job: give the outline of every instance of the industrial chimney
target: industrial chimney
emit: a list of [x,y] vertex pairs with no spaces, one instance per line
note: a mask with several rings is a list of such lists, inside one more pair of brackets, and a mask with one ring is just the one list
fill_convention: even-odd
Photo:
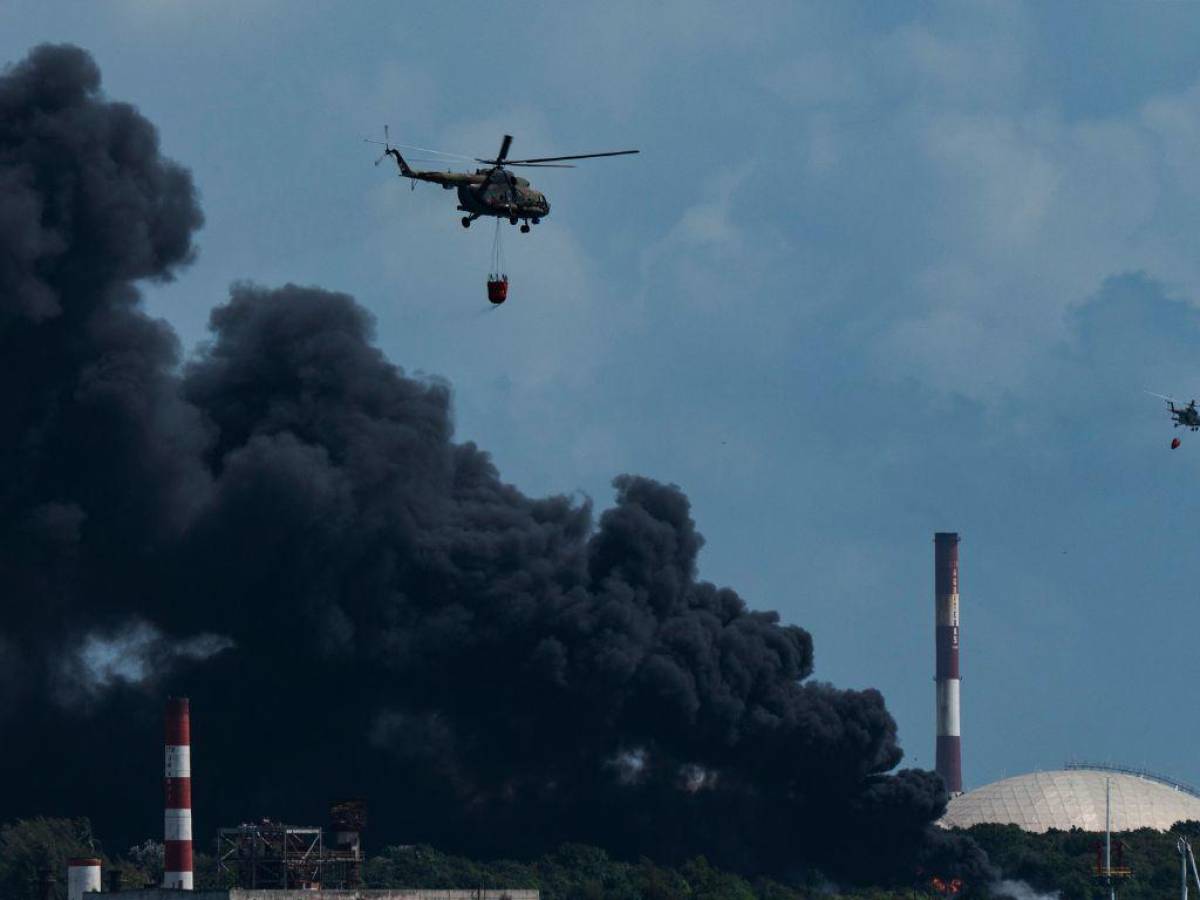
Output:
[[163,887],[170,889],[193,890],[193,865],[190,752],[190,712],[188,698],[169,698],[165,713],[165,799],[164,834],[165,856]]
[[84,893],[101,891],[101,859],[89,857],[87,858],[72,858],[68,860],[67,879],[67,900],[83,900]]
[[935,635],[936,657],[936,771],[943,779],[952,796],[962,793],[962,781],[960,735],[959,608],[958,551],[959,534],[938,532],[935,536]]

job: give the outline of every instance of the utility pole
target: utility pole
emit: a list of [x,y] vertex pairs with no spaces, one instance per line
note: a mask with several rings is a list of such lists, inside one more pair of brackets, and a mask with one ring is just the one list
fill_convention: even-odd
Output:
[[1188,896],[1188,881],[1187,877],[1188,873],[1187,844],[1186,840],[1181,835],[1177,840],[1177,847],[1181,860],[1181,894],[1182,900],[1187,900]]
[[1109,888],[1110,900],[1116,900],[1117,895],[1112,877],[1111,850],[1111,779],[1106,777],[1106,822],[1105,845],[1105,866],[1107,882]]

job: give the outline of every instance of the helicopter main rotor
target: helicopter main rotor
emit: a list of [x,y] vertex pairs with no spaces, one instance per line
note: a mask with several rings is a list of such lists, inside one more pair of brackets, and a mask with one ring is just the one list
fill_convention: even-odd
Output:
[[616,151],[516,160],[506,160],[513,139],[511,135],[504,135],[499,153],[495,159],[476,158],[477,162],[497,167],[511,166],[572,168],[576,166],[557,164],[564,160],[572,160],[638,154],[639,150],[628,150]]

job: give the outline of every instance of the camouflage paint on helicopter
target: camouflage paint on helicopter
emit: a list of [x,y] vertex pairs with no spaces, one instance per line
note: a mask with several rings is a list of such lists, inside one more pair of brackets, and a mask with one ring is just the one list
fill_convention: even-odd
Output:
[[438,184],[446,189],[457,188],[460,211],[467,213],[461,220],[463,227],[469,227],[472,221],[483,216],[507,218],[512,225],[522,221],[521,231],[526,233],[549,213],[550,205],[543,193],[532,188],[528,180],[506,171],[508,166],[574,168],[561,161],[634,154],[639,150],[629,150],[516,160],[506,159],[513,139],[511,135],[504,135],[498,156],[493,159],[473,158],[489,167],[476,169],[474,173],[412,169],[397,148],[390,145],[385,125],[385,151],[376,164],[389,155],[395,159],[401,177]]

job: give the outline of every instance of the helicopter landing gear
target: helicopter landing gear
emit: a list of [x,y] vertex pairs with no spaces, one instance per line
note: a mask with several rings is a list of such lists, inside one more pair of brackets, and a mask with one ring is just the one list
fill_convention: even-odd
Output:
[[471,223],[471,218],[467,216],[463,216],[461,220],[462,228],[469,228]]
[[537,225],[540,224],[540,218],[538,217],[534,217],[530,220],[533,225]]
[[525,223],[520,226],[520,231],[523,233],[530,233],[531,226],[527,223]]
[[516,225],[518,222],[518,217],[516,216],[510,216],[509,219],[509,223],[512,225]]

